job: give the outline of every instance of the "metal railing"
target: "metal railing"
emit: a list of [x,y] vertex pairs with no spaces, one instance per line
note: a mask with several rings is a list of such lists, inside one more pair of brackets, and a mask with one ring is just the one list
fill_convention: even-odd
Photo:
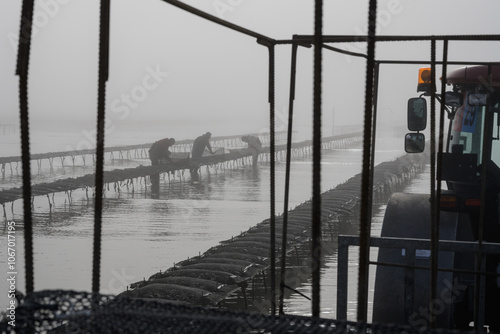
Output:
[[[413,287],[414,281],[410,277],[415,269],[431,271],[431,266],[416,265],[417,253],[429,257],[431,248],[431,240],[426,239],[383,237],[370,237],[370,249],[374,247],[381,249],[386,248],[401,249],[404,260],[400,263],[389,262],[369,261],[370,265],[397,267],[405,269],[405,281],[404,286],[406,297],[405,299],[404,310],[405,315],[409,315],[413,310],[414,291]],[[347,320],[348,290],[348,278],[349,246],[360,246],[359,237],[353,236],[340,235],[338,238],[338,257],[337,280],[337,320]],[[483,242],[480,246],[478,242],[468,241],[439,240],[439,252],[445,252],[477,254],[500,254],[500,244],[496,243]],[[447,272],[473,274],[482,276],[489,275],[493,275],[500,276],[500,273],[494,273],[483,271],[466,270],[455,268],[444,268],[440,267],[437,272]],[[480,296],[480,304],[484,306],[484,292]],[[482,268],[484,268],[486,259],[483,255],[482,260]],[[481,284],[483,288],[485,284]]]

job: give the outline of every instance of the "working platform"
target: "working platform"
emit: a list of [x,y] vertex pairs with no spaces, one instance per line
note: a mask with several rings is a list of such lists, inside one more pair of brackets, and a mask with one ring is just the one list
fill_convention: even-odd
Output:
[[[104,184],[118,183],[142,177],[148,177],[155,174],[170,173],[182,170],[188,170],[194,167],[217,165],[229,161],[235,161],[252,155],[251,151],[247,149],[233,149],[228,152],[204,157],[193,163],[189,158],[189,153],[172,153],[173,162],[157,166],[141,166],[133,168],[129,168],[115,169],[111,171],[104,171]],[[43,196],[58,192],[70,191],[80,189],[93,188],[95,184],[95,174],[89,174],[79,177],[62,179],[51,182],[35,184],[31,186],[33,196]],[[361,141],[361,134],[357,133],[324,138],[323,142],[324,148],[343,148],[355,142]],[[11,202],[23,198],[23,187],[18,187],[0,191],[0,205]],[[312,144],[312,140],[292,144],[292,150],[299,151],[305,151],[304,154],[307,154]],[[269,147],[264,147],[260,153],[267,161],[270,150]],[[286,145],[277,145],[275,148],[276,154],[286,151]]]

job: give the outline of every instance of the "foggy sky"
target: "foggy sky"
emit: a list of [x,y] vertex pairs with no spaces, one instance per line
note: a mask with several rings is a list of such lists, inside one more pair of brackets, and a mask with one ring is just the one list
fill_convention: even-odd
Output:
[[[200,134],[185,124],[207,124],[215,135],[258,132],[269,125],[267,94],[268,52],[252,38],[224,28],[180,10],[159,0],[116,0],[111,2],[110,63],[110,76],[107,88],[107,123],[117,127],[133,123],[164,123],[166,131],[182,133],[183,138],[193,138]],[[33,126],[45,122],[56,124],[60,119],[73,120],[83,125],[95,122],[97,103],[98,30],[99,4],[98,0],[36,0],[35,27],[31,51],[29,94],[29,108]],[[378,2],[379,19],[376,34],[385,35],[494,34],[499,32],[498,14],[500,7],[499,1],[424,1],[387,0]],[[290,39],[293,34],[313,34],[313,1],[297,0],[195,0],[188,3],[209,13],[275,39]],[[324,51],[323,95],[324,133],[329,136],[333,122],[339,125],[362,123],[366,61]],[[18,123],[18,79],[14,76],[21,1],[0,1],[0,61],[1,123]],[[380,123],[386,125],[405,121],[406,99],[416,96],[417,66],[393,66],[382,68],[379,102]],[[366,34],[367,16],[367,1],[325,1],[323,34],[339,35]],[[312,118],[313,49],[299,50],[295,125],[305,128],[310,127]],[[284,128],[288,102],[290,55],[290,46],[277,46],[276,61],[276,92],[277,128]],[[500,50],[498,42],[482,43],[451,43],[449,60],[475,60],[496,61]],[[376,59],[430,59],[429,43],[413,43],[389,44],[377,43]],[[351,51],[366,52],[364,44],[335,45]]]

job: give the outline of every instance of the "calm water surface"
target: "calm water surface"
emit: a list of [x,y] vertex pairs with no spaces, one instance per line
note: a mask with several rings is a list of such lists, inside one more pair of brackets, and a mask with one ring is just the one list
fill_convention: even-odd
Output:
[[[337,253],[326,256],[325,264],[321,270],[321,298],[320,303],[321,317],[336,319],[336,313],[337,273]],[[357,297],[358,254],[360,248],[356,247],[350,247],[349,252],[348,281],[348,305],[347,314],[348,320],[356,321]],[[301,295],[294,293],[287,301],[287,313],[299,315],[311,316],[311,304],[304,299]],[[415,178],[411,184],[405,190],[405,192],[414,193],[428,193],[430,188],[429,182],[429,170],[427,169]],[[372,211],[374,211],[372,219],[371,232],[372,236],[380,236],[386,205],[382,205]],[[371,321],[371,317],[373,302],[375,271],[375,266],[370,266],[369,298],[368,301],[368,321]],[[312,296],[311,280],[301,286],[296,290],[308,296]],[[376,262],[378,253],[377,248],[371,250],[370,259]]]
[[[188,173],[167,177],[161,182],[160,197],[153,199],[144,180],[135,180],[133,184],[115,189],[113,185],[105,192],[103,218],[101,292],[115,294],[122,292],[132,283],[169,268],[175,263],[200,254],[219,243],[248,229],[269,217],[269,165],[263,161],[256,172],[248,165],[231,165],[203,168],[201,183],[195,185],[190,182]],[[35,290],[50,289],[69,289],[90,291],[92,278],[93,216],[92,191],[78,190],[70,194],[60,193],[46,197],[36,197],[33,201],[35,274]],[[322,157],[322,191],[333,188],[361,171],[361,148],[352,148],[341,150],[325,150]],[[309,157],[292,161],[290,208],[311,198],[312,165]],[[322,276],[322,316],[335,319],[336,253],[327,259]],[[22,292],[25,286],[23,250],[24,251],[23,235],[22,200],[5,206],[4,219],[16,221],[17,227],[17,264],[19,271],[17,278],[17,287]],[[93,172],[93,166],[84,166],[81,162],[75,166],[55,166],[54,171],[43,169],[38,173],[35,165],[33,182],[37,183]],[[400,140],[385,137],[378,142],[377,163],[403,155]],[[292,294],[286,305],[286,313],[310,315],[310,302],[297,294]],[[276,166],[276,214],[283,212],[284,163],[280,162]],[[137,166],[150,161],[138,160],[107,162],[106,169]],[[352,251],[351,261],[351,286],[350,299],[355,300],[356,251]],[[0,187],[20,186],[20,169],[11,176],[7,174]],[[373,229],[374,235],[379,231],[384,207],[376,210]],[[6,248],[3,237],[0,252],[0,268],[6,268]],[[298,290],[310,296],[310,284],[306,283]],[[0,283],[0,291],[6,291],[6,280],[2,279]],[[0,302],[3,306],[6,301],[6,294],[1,294]],[[353,317],[355,306],[349,309],[349,316]],[[3,225],[0,235],[7,235]]]

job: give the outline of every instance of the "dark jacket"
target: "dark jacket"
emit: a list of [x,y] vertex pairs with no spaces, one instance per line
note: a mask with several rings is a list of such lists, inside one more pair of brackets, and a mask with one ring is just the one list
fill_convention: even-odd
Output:
[[260,152],[262,148],[262,144],[259,138],[254,136],[247,136],[247,139],[248,147],[251,148],[255,149],[258,152]]
[[162,159],[170,159],[170,153],[169,149],[172,145],[172,141],[170,138],[166,138],[155,142],[150,149],[149,152],[150,159],[154,162],[158,161]]
[[200,158],[201,158],[205,149],[207,147],[212,154],[212,150],[209,140],[210,142],[210,137],[205,134],[196,138],[193,144],[191,157],[195,159]]

